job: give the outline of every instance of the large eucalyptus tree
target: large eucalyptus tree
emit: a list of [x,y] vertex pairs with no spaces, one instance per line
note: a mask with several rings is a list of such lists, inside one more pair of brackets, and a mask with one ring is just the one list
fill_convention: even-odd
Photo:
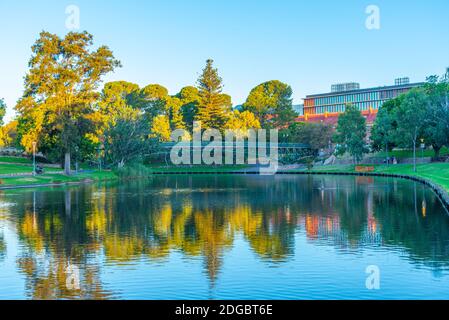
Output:
[[66,174],[70,174],[70,165],[71,155],[78,147],[82,138],[91,129],[88,115],[93,112],[93,105],[98,99],[99,94],[97,90],[103,76],[120,66],[120,62],[114,58],[112,51],[106,45],[93,49],[93,36],[86,32],[70,32],[63,38],[48,32],[42,32],[32,48],[32,56],[29,62],[29,70],[25,77],[25,90],[16,107],[19,114],[19,133],[21,137],[21,142],[27,151],[32,151],[34,141],[42,151],[52,152],[64,157],[64,170]]

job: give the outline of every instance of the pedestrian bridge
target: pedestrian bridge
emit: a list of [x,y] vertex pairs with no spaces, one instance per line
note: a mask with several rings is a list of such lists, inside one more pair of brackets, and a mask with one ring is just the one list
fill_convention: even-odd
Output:
[[[308,144],[292,143],[281,143],[270,145],[270,143],[263,143],[259,146],[255,143],[250,143],[246,142],[242,143],[237,142],[231,143],[221,142],[221,149],[226,149],[233,148],[231,149],[244,148],[246,149],[251,148],[264,148],[268,149],[272,148],[277,149],[285,153],[298,151],[301,150],[310,149],[310,146]],[[192,143],[190,140],[185,142],[171,142],[163,143],[159,144],[159,150],[171,150],[175,145],[180,146],[184,146],[189,147],[193,149],[201,148],[202,149],[207,146],[214,146],[213,142]],[[220,147],[219,142],[216,146]]]
[[161,158],[167,163],[172,148],[176,145],[178,148],[183,147],[189,150],[189,152],[202,152],[205,147],[210,147],[221,148],[221,152],[226,153],[226,151],[233,151],[234,154],[243,149],[245,155],[252,151],[254,154],[258,154],[261,150],[265,153],[271,153],[271,150],[275,149],[280,157],[288,156],[309,157],[312,151],[308,144],[292,143],[280,143],[271,145],[268,143],[263,143],[259,146],[257,143],[243,142],[245,143],[238,142],[230,143],[222,142],[215,145],[211,142],[193,143],[190,140],[185,142],[173,142],[161,143],[155,148],[157,151],[151,153],[151,156],[155,156]]

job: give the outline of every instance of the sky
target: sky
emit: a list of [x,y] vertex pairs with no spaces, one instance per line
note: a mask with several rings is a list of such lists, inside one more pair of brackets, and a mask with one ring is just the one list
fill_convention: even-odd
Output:
[[[294,103],[298,105],[307,94],[330,92],[331,83],[359,82],[362,88],[394,84],[394,78],[407,76],[414,82],[424,81],[428,75],[442,74],[449,65],[449,0],[338,0],[238,0],[129,0],[125,1],[103,0],[76,1],[52,0],[0,0],[0,98],[4,98],[8,107],[6,121],[14,117],[14,106],[23,93],[23,81],[31,54],[31,47],[42,30],[63,36],[70,31],[65,24],[69,16],[66,12],[67,5],[76,5],[79,9],[79,31],[87,31],[94,35],[94,46],[108,45],[124,67],[105,77],[105,81],[125,80],[143,86],[155,83],[165,86],[174,95],[184,86],[195,85],[206,59],[213,58],[224,83],[224,92],[230,94],[235,105],[243,103],[252,87],[269,80],[280,80],[292,86]],[[379,13],[379,28],[367,28],[366,22],[372,22],[372,12],[366,13],[367,6],[377,6]]]

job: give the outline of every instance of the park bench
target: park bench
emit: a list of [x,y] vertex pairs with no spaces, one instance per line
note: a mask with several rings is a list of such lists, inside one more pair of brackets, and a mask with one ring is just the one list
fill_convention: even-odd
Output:
[[375,170],[374,166],[356,166],[355,169],[356,172],[371,172],[375,171]]

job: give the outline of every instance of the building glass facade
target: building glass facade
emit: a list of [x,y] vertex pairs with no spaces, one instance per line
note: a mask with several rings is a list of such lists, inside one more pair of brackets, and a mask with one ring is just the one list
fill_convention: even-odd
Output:
[[345,107],[347,104],[351,104],[357,107],[361,111],[372,110],[376,110],[380,108],[384,102],[394,98],[402,94],[407,92],[413,88],[418,87],[423,85],[423,83],[416,83],[410,84],[406,84],[384,87],[380,87],[347,91],[326,93],[326,94],[309,95],[304,100],[304,115],[309,115],[331,113],[341,113],[345,111]]

